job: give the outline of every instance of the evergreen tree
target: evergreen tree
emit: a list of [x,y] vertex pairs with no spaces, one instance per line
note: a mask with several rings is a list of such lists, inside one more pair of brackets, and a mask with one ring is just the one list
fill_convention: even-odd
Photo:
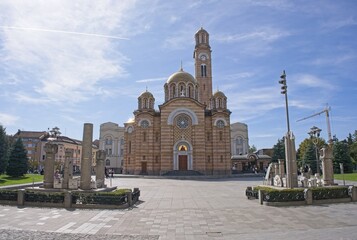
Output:
[[340,173],[340,163],[343,163],[344,167],[344,173],[352,173],[353,171],[353,166],[349,151],[349,148],[347,143],[340,141],[336,141],[333,147],[333,158],[334,172],[336,173]]
[[278,162],[278,159],[285,159],[285,147],[284,138],[280,139],[278,139],[278,143],[273,146],[273,151],[272,162]]
[[28,168],[28,164],[27,153],[22,141],[21,138],[18,138],[13,147],[10,154],[8,167],[7,168],[7,175],[11,176],[12,177],[18,177],[22,176],[27,173]]
[[5,172],[8,164],[9,150],[9,144],[8,139],[6,135],[6,130],[1,124],[0,127],[0,174],[6,173]]
[[303,165],[307,165],[310,166],[311,169],[313,174],[317,172],[317,167],[316,150],[314,144],[310,141],[308,145],[306,147],[305,151],[303,155]]

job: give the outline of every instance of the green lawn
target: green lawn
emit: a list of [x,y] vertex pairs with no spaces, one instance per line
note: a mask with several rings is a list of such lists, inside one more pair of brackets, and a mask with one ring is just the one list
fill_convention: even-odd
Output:
[[341,174],[334,174],[334,179],[341,180],[343,180],[343,176],[345,180],[352,181],[357,181],[357,173],[347,173],[349,174],[344,174],[344,176]]
[[32,183],[34,179],[34,182],[39,182],[43,181],[43,175],[37,174],[27,174],[23,177],[21,177],[13,178],[6,175],[0,175],[0,186],[14,185],[19,184]]

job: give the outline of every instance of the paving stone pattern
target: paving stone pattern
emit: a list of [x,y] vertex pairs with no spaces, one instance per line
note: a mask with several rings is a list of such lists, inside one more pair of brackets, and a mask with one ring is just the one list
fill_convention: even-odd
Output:
[[[0,239],[34,239],[38,240],[57,239],[65,240],[70,239],[134,239],[219,239],[345,239],[357,239],[357,203],[333,204],[291,207],[270,207],[259,205],[257,200],[246,200],[245,191],[246,186],[261,184],[262,178],[199,179],[183,180],[172,179],[122,178],[112,178],[112,186],[116,185],[120,188],[130,188],[139,187],[141,191],[140,202],[131,209],[121,210],[100,210],[43,208],[0,206]],[[107,178],[107,184],[111,185]]]

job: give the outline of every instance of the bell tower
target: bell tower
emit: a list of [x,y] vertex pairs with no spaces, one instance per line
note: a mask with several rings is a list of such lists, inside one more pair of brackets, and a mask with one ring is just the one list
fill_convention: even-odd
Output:
[[199,101],[209,107],[209,102],[212,96],[212,77],[211,52],[211,48],[209,44],[209,36],[208,32],[202,28],[196,32],[195,37],[195,41],[196,43],[193,56],[195,60],[195,76],[199,84]]

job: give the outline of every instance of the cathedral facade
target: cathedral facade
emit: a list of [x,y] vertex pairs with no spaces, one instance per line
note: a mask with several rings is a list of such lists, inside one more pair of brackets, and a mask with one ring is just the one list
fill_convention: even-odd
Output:
[[138,97],[138,108],[134,112],[133,120],[124,124],[124,169],[124,173],[135,174],[162,175],[186,171],[209,175],[225,175],[231,173],[231,155],[230,112],[227,108],[227,99],[223,92],[218,91],[212,94],[212,68],[211,49],[209,43],[209,35],[207,31],[201,28],[195,35],[195,47],[193,56],[195,63],[195,77],[181,69],[170,76],[164,85],[165,97],[163,104],[159,105],[159,110],[154,110],[155,98],[148,90]]

